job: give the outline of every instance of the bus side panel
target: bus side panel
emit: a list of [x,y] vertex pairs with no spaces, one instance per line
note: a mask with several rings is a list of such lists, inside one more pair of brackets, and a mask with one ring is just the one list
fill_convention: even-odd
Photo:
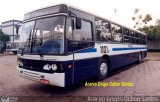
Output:
[[110,62],[111,60],[110,69],[113,70],[121,67],[135,62],[138,61],[138,54],[140,53],[136,52],[134,53],[129,53],[125,54],[115,55],[110,56]]
[[62,64],[64,69],[65,75],[65,86],[71,85],[72,83],[73,71],[73,66],[72,67],[72,68],[68,68],[68,65],[73,65],[73,63],[73,61],[66,61],[62,62]]
[[125,57],[124,64],[127,65],[135,62],[139,60],[138,59],[139,52],[133,52],[135,53],[131,53],[125,54]]
[[97,66],[99,58],[92,58],[90,59],[76,60],[74,62],[74,69],[75,67],[74,72],[74,82],[78,82],[92,77],[96,75],[97,71]]
[[110,56],[110,70],[113,70],[119,67],[124,66],[124,63],[125,55],[114,55]]
[[133,53],[132,56],[133,62],[137,62],[139,59],[139,52],[135,52],[137,53]]

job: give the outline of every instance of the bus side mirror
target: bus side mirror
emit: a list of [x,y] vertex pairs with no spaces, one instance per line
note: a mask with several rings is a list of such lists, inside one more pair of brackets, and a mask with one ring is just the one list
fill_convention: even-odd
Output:
[[82,22],[81,18],[76,18],[76,29],[81,29],[82,23]]

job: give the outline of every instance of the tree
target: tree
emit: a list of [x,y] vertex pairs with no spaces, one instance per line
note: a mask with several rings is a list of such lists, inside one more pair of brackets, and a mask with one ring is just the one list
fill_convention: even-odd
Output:
[[[133,27],[137,29],[139,29],[143,27],[143,25],[146,26],[148,22],[152,20],[152,16],[149,14],[144,15],[146,16],[142,16],[142,14],[140,14],[140,9],[136,8],[134,11],[134,16],[133,14],[132,19],[135,23],[135,25]],[[143,19],[143,17],[144,17],[144,18]]]
[[152,20],[152,16],[150,14],[146,14],[143,20],[144,23],[146,24],[150,21]]
[[139,14],[140,9],[136,8],[134,11],[134,16],[132,16],[132,19],[135,23],[134,28],[140,28],[142,25],[142,16],[143,15]]
[[157,19],[156,21],[156,25],[160,25],[160,19]]
[[3,45],[1,49],[1,53],[2,52],[6,50],[6,42],[10,40],[10,37],[2,32],[2,30],[0,30],[0,41]]
[[156,25],[156,23],[154,26],[150,25],[151,26],[144,26],[143,28],[139,29],[140,31],[144,32],[148,35],[148,39],[151,40],[160,40],[160,25]]
[[136,8],[134,12],[135,14],[139,13],[139,8]]
[[4,34],[0,29],[0,41],[5,42],[9,41],[10,39],[9,35]]

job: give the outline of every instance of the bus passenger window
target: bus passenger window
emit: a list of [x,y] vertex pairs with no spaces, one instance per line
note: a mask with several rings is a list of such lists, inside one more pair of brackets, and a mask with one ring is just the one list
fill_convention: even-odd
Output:
[[124,43],[130,43],[130,39],[132,39],[128,36],[124,36],[123,39]]
[[[129,30],[127,28],[123,28],[123,33],[124,35],[128,35],[128,37],[131,33],[132,36],[132,34],[131,30],[129,34]],[[133,35],[134,37],[134,33],[133,31]]]
[[120,26],[113,24],[111,25],[112,31],[112,38],[114,42],[122,42],[122,28]]
[[[74,22],[73,21],[73,25],[72,23],[70,27],[69,25],[68,32],[68,36],[67,34],[68,42],[68,52],[71,52],[76,51],[82,49],[84,49],[90,47],[94,45],[93,41],[92,32],[92,26],[91,22],[87,21],[88,20],[83,20],[82,18],[81,22],[82,20],[82,24],[81,29],[76,29],[75,24],[76,26],[75,22],[76,24],[76,18],[72,18]],[[71,27],[74,27],[74,30],[73,28]],[[72,28],[73,29],[73,33],[72,30]]]
[[[87,21],[83,20],[82,21],[82,28],[80,29],[74,29],[73,32],[73,39],[76,41],[91,41],[92,40],[92,36],[91,23]],[[74,22],[75,23],[75,20],[74,18]],[[74,26],[76,25],[74,24]],[[73,27],[75,28],[77,27],[75,27]]]
[[111,40],[111,34],[110,23],[106,21],[100,19],[96,19],[96,23],[95,21],[96,27],[96,35],[97,41],[110,42],[111,42],[112,38]]
[[136,36],[135,35],[134,31],[130,31],[130,36],[132,37]]
[[138,39],[139,35],[136,31],[135,36],[136,37],[137,37]]
[[135,38],[131,38],[131,42],[129,42],[133,44],[136,43],[136,39]]

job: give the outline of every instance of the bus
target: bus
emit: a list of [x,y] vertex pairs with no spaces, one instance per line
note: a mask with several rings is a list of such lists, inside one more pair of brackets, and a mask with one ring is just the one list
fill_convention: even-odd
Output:
[[76,8],[65,4],[61,4],[36,10],[29,13],[25,14],[22,26],[18,29],[18,33],[21,35],[20,40],[20,47],[22,50],[18,53],[17,62],[18,62],[17,67],[18,74],[24,78],[42,83],[61,87],[65,87],[78,82],[83,81],[89,78],[96,77],[100,80],[105,79],[110,71],[114,70],[123,66],[136,62],[141,62],[147,55],[147,38],[146,34],[137,30],[131,29],[127,27],[109,20],[92,14]]

